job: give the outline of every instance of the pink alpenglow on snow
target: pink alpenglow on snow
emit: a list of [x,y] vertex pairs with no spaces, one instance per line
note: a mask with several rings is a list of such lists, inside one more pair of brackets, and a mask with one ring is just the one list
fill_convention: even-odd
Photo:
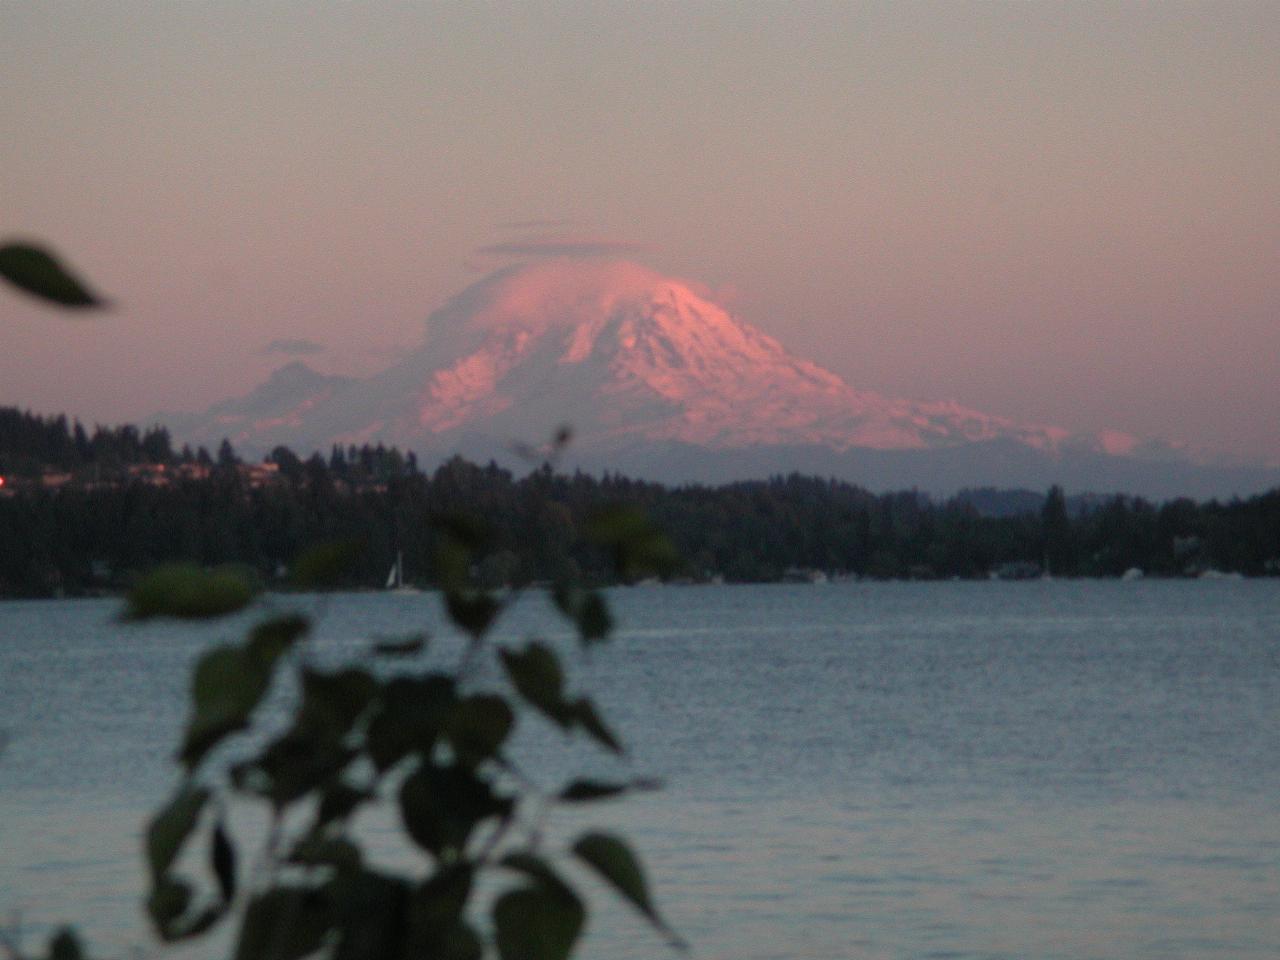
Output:
[[600,447],[667,441],[711,449],[741,449],[762,446],[818,446],[831,449],[920,450],[1005,438],[1041,451],[1055,452],[1065,444],[1110,453],[1132,442],[1120,434],[1080,438],[1058,428],[1025,424],[971,410],[952,402],[914,402],[854,389],[837,375],[790,353],[778,342],[693,290],[695,285],[624,260],[560,258],[499,270],[458,294],[428,318],[425,343],[380,374],[363,381],[318,376],[293,363],[251,397],[214,408],[215,426],[238,442],[264,447],[279,441],[322,448],[331,443],[385,442],[420,450],[447,450],[453,438],[486,436],[498,447],[512,440],[549,436],[560,422],[572,422],[579,446]]

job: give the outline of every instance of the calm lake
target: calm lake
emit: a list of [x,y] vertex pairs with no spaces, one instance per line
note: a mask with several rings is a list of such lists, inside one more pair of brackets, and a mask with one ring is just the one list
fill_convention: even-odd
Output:
[[[561,814],[552,831],[616,825],[643,852],[661,908],[702,958],[721,960],[840,960],[844,958],[1268,958],[1280,954],[1280,581],[951,583],[635,588],[611,592],[619,632],[575,671],[574,684],[593,693],[632,750],[621,772],[663,777],[665,790]],[[0,603],[0,728],[9,739],[0,758],[0,918],[20,910],[25,926],[75,919],[106,954],[156,953],[141,917],[140,829],[177,781],[170,757],[184,719],[189,669],[202,647],[235,633],[235,624],[196,629],[115,624],[113,600]],[[271,606],[305,606],[320,618],[315,655],[335,662],[363,651],[369,636],[422,629],[444,634],[437,596],[364,595],[269,599]],[[581,957],[602,960],[674,957],[636,916],[600,893]],[[571,769],[619,773],[582,742],[551,751],[541,736],[523,746],[550,781]],[[568,634],[541,597],[525,596],[499,631],[513,641],[535,633],[570,646]],[[384,823],[365,826],[375,848],[390,833]],[[457,641],[441,636],[434,655],[452,657]]]

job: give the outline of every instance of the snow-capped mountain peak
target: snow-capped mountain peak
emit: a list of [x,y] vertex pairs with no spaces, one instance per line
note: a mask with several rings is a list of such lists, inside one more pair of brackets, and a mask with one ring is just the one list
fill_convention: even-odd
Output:
[[[1067,473],[1067,458],[1107,487],[1099,469],[1117,467],[1116,477],[1138,476],[1123,465],[1186,459],[1165,445],[1158,450],[1118,431],[1094,436],[987,415],[950,401],[917,402],[856,390],[834,373],[788,352],[777,340],[749,325],[684,282],[626,261],[563,259],[505,268],[470,286],[430,315],[423,344],[381,373],[364,380],[325,376],[291,363],[245,398],[216,405],[203,416],[168,418],[179,438],[209,444],[226,436],[246,449],[267,450],[279,442],[307,451],[339,443],[387,443],[416,451],[428,459],[460,452],[483,458],[501,455],[515,441],[537,443],[568,422],[574,429],[573,457],[582,464],[639,470],[663,479],[732,478],[734,471],[757,475],[781,465],[876,483],[866,471],[880,470],[890,484],[920,483],[937,489],[969,484],[1033,483]],[[678,465],[665,473],[657,464],[663,458]]]

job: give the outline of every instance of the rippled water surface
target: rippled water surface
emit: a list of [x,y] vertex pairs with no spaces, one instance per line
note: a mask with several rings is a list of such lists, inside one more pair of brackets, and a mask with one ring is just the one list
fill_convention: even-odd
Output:
[[[1147,582],[903,584],[629,589],[611,594],[620,631],[576,671],[575,682],[595,693],[633,749],[627,770],[664,777],[666,790],[589,810],[587,823],[620,826],[644,853],[664,911],[702,957],[732,960],[855,958],[1268,958],[1280,956],[1280,582]],[[0,914],[19,909],[29,925],[74,918],[108,951],[153,950],[138,911],[140,824],[175,783],[170,756],[184,716],[187,677],[195,655],[235,626],[195,630],[115,625],[113,601],[0,603],[0,726],[9,740],[0,759]],[[362,638],[422,627],[442,631],[436,597],[354,595],[301,601],[321,616],[316,654],[335,661],[362,649]],[[634,960],[665,955],[663,945],[631,913],[599,896],[583,957]],[[504,636],[569,639],[539,597],[524,597],[504,624]],[[567,753],[525,730],[525,755],[551,779],[577,765],[608,770],[589,750]],[[376,819],[364,827],[376,851],[391,833]],[[457,647],[442,637],[437,654],[448,658]],[[583,822],[566,818],[552,832]]]

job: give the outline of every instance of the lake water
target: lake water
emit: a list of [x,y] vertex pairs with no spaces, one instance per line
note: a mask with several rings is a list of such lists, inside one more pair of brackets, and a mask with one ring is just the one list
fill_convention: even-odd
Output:
[[[1075,582],[867,584],[629,589],[611,593],[619,632],[575,672],[575,683],[593,692],[633,750],[623,771],[664,777],[665,790],[562,815],[555,828],[567,834],[583,823],[621,828],[644,854],[661,907],[701,957],[719,960],[837,960],[841,958],[1268,958],[1280,955],[1280,581]],[[141,824],[176,782],[170,756],[183,719],[189,669],[201,649],[234,629],[115,625],[113,601],[0,603],[0,727],[9,739],[0,761],[0,916],[20,910],[28,927],[73,918],[109,953],[154,952],[139,913]],[[437,597],[353,595],[269,602],[307,604],[322,618],[315,646],[322,660],[350,657],[369,635],[442,628]],[[635,960],[671,954],[637,917],[600,894],[581,956],[598,960]],[[569,638],[541,598],[523,597],[504,624],[503,635]],[[572,761],[615,774],[586,748],[569,752]],[[535,756],[540,770],[567,771],[563,756]],[[387,832],[374,821],[367,830],[375,847]]]

